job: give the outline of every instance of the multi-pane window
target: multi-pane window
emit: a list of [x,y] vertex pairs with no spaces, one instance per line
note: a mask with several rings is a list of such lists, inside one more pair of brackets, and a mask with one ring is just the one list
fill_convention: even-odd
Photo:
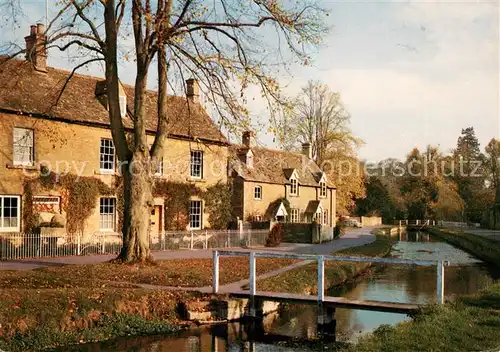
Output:
[[189,221],[189,225],[190,229],[201,229],[202,219],[202,205],[201,201],[191,201],[190,204]]
[[100,198],[100,230],[109,230],[114,231],[116,223],[116,198]]
[[115,150],[114,145],[112,139],[101,139],[100,148],[100,170],[106,172],[110,172],[114,171],[115,167]]
[[325,198],[327,194],[327,191],[326,182],[321,182],[320,185],[320,197]]
[[328,225],[328,211],[326,208],[323,213],[323,217],[322,222],[323,225]]
[[292,223],[296,223],[299,222],[299,209],[293,208],[291,210],[291,221]]
[[126,100],[126,96],[120,96],[119,99],[120,113],[122,118],[126,116],[127,110]]
[[191,177],[196,178],[202,178],[203,176],[203,152],[198,150],[193,150],[195,151],[191,151],[190,167]]
[[155,172],[155,176],[162,176],[163,174],[163,158],[161,158],[158,162],[156,171]]
[[34,162],[34,135],[33,130],[29,129],[21,128],[14,128],[13,133],[13,161],[14,165],[33,166]]
[[297,179],[293,178],[290,180],[291,182],[290,194],[295,196],[298,195],[298,184]]
[[257,222],[261,222],[262,220],[262,216],[260,215],[254,215],[253,218],[254,221]]
[[261,200],[262,198],[262,187],[260,186],[255,186],[254,191],[254,199],[257,200]]
[[20,231],[20,196],[0,196],[0,231]]

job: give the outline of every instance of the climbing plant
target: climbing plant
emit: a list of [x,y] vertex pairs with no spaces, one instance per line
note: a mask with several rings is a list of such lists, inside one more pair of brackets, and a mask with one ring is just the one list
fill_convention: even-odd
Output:
[[227,229],[228,224],[231,220],[232,213],[231,200],[231,185],[218,182],[218,183],[208,188],[203,195],[203,199],[205,200],[205,209],[209,214],[209,221],[212,228],[217,229]]

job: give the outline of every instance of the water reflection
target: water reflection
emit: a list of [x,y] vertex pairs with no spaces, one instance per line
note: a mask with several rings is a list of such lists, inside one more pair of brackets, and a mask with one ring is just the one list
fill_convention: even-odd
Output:
[[[91,352],[116,351],[137,351],[152,352],[161,351],[212,352],[253,351],[272,352],[293,350],[270,344],[253,342],[247,340],[270,342],[279,336],[313,338],[317,336],[317,316],[316,307],[301,305],[286,305],[277,313],[267,316],[264,320],[263,328],[266,333],[251,334],[245,325],[237,323],[198,329],[184,333],[176,337],[163,338],[159,337],[134,339],[124,339],[109,343],[81,346],[70,350]],[[434,260],[450,260],[454,265],[445,268],[445,299],[452,299],[457,295],[477,292],[492,282],[492,277],[498,277],[480,262],[466,253],[445,243],[438,241],[427,234],[419,233],[405,233],[396,235],[392,256],[407,259]],[[436,296],[436,267],[428,267],[392,265],[376,266],[372,274],[360,281],[329,292],[333,296],[342,296],[354,299],[417,303],[425,304],[434,301]],[[336,341],[353,341],[361,333],[371,331],[383,324],[394,324],[409,319],[406,315],[401,314],[345,309],[336,309]]]

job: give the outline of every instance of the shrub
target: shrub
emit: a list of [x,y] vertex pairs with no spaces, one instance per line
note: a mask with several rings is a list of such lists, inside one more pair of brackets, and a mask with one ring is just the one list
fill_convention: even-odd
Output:
[[278,247],[281,242],[284,236],[283,228],[282,227],[281,223],[276,223],[273,227],[269,233],[265,246],[268,247]]

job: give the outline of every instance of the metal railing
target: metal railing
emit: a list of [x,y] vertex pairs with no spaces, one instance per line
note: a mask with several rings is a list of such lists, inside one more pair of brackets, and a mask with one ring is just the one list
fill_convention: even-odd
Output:
[[219,251],[215,250],[213,253],[213,276],[212,289],[213,293],[219,293],[219,257],[224,256],[249,256],[249,265],[250,269],[249,280],[249,295],[252,297],[256,295],[257,286],[256,285],[256,258],[269,258],[296,259],[314,261],[318,262],[318,293],[317,297],[318,303],[322,303],[325,299],[325,276],[324,265],[325,261],[335,261],[358,262],[369,263],[392,264],[414,265],[425,266],[437,266],[437,280],[436,284],[437,290],[437,303],[444,304],[444,284],[445,266],[449,265],[449,261],[432,261],[412,260],[392,258],[345,257],[288,253],[282,253],[265,251],[259,252],[252,251],[248,252],[236,251]]
[[394,223],[395,225],[404,226],[433,226],[437,223],[436,222],[435,220],[422,219],[424,220],[410,220],[404,219],[406,220],[395,220]]
[[[0,260],[15,260],[27,258],[35,258],[92,255],[103,254],[117,254],[122,248],[122,235],[118,233],[97,232],[92,234],[74,235],[66,234],[62,235],[21,233],[0,233]],[[265,245],[269,232],[268,230],[248,230],[227,230],[223,231],[211,230],[166,232],[150,236],[150,250],[166,250],[224,248],[260,246]]]

